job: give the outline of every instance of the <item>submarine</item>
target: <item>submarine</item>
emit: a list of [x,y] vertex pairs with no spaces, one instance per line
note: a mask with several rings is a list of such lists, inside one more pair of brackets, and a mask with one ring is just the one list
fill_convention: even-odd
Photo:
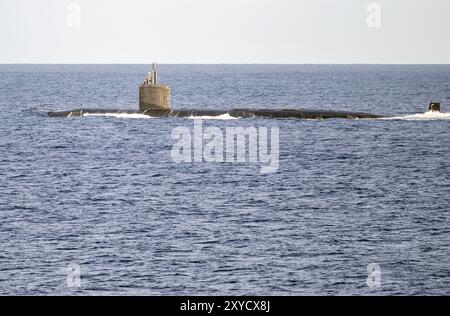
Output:
[[[386,116],[362,112],[324,110],[304,109],[254,109],[250,108],[226,110],[194,109],[188,109],[176,110],[172,109],[171,100],[171,86],[158,83],[158,74],[156,65],[154,62],[152,70],[145,78],[143,83],[139,87],[139,110],[103,109],[78,109],[66,111],[54,111],[48,112],[48,117],[80,117],[85,115],[114,114],[137,114],[146,115],[152,117],[198,117],[206,116],[215,117],[228,114],[229,116],[237,118],[252,118],[257,117],[279,119],[293,118],[300,119],[329,119],[333,118],[350,119],[368,119],[385,118]],[[440,102],[430,102],[429,109],[430,112],[440,112]]]

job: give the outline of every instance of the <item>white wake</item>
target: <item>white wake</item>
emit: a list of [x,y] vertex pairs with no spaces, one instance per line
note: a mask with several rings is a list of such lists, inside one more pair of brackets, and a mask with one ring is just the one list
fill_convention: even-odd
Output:
[[187,118],[192,119],[210,120],[232,120],[239,119],[239,117],[234,117],[229,114],[230,113],[226,113],[221,115],[215,116],[191,116]]
[[134,113],[83,113],[82,116],[85,117],[93,116],[110,117],[118,118],[131,119],[145,119],[154,118],[152,117],[144,114]]
[[412,121],[433,120],[450,120],[450,112],[433,112],[429,111],[424,113],[408,115],[385,118],[382,119],[391,120],[402,120]]
[[[83,118],[84,117],[109,117],[129,119],[144,119],[155,118],[153,117],[148,115],[136,113],[92,113],[86,112],[88,113],[82,113]],[[213,120],[232,120],[239,119],[239,117],[234,117],[227,113],[224,114],[216,116],[193,116],[187,117],[190,119]]]

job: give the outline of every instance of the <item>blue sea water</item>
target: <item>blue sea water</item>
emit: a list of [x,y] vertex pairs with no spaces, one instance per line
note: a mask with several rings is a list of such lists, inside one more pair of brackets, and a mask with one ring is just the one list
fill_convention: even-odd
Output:
[[[179,126],[193,127],[193,120],[182,118],[141,119],[121,117],[48,118],[47,111],[81,108],[113,108],[136,109],[138,105],[138,85],[149,70],[148,65],[0,65],[0,295],[271,295],[391,295],[450,294],[450,116],[411,115],[424,113],[430,100],[441,100],[443,109],[450,111],[450,66],[322,65],[159,65],[161,80],[172,85],[174,108],[313,108],[362,111],[398,117],[392,120],[294,120],[244,119],[202,121],[205,126],[279,127],[280,131],[280,163],[278,173],[261,174],[258,165],[243,163],[205,163],[177,164],[171,160],[172,130]],[[367,265],[377,263],[381,270],[381,288],[367,286]],[[67,268],[71,264],[79,265],[81,274],[81,288],[71,288]]]

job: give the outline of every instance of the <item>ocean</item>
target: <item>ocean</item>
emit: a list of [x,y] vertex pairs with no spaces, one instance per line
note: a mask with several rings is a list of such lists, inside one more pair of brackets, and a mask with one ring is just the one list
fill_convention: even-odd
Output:
[[450,111],[450,65],[159,65],[160,81],[172,85],[174,109],[297,108],[357,111],[386,115],[392,118],[351,120],[243,119],[202,119],[204,127],[263,127],[279,129],[279,168],[275,173],[262,174],[259,165],[250,163],[208,162],[176,163],[171,156],[174,141],[170,135],[178,127],[193,128],[195,119],[187,118],[149,118],[136,115],[87,116],[79,118],[49,118],[46,112],[82,108],[138,109],[138,86],[150,69],[150,65],[0,65],[0,295],[426,295],[450,295],[450,114],[425,114],[430,100],[441,100],[443,112]]

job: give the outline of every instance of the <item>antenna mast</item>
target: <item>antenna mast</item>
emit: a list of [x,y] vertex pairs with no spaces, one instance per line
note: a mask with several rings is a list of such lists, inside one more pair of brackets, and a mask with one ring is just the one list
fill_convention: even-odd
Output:
[[153,66],[153,67],[151,75],[151,84],[156,85],[158,84],[158,76],[156,64],[154,61]]

